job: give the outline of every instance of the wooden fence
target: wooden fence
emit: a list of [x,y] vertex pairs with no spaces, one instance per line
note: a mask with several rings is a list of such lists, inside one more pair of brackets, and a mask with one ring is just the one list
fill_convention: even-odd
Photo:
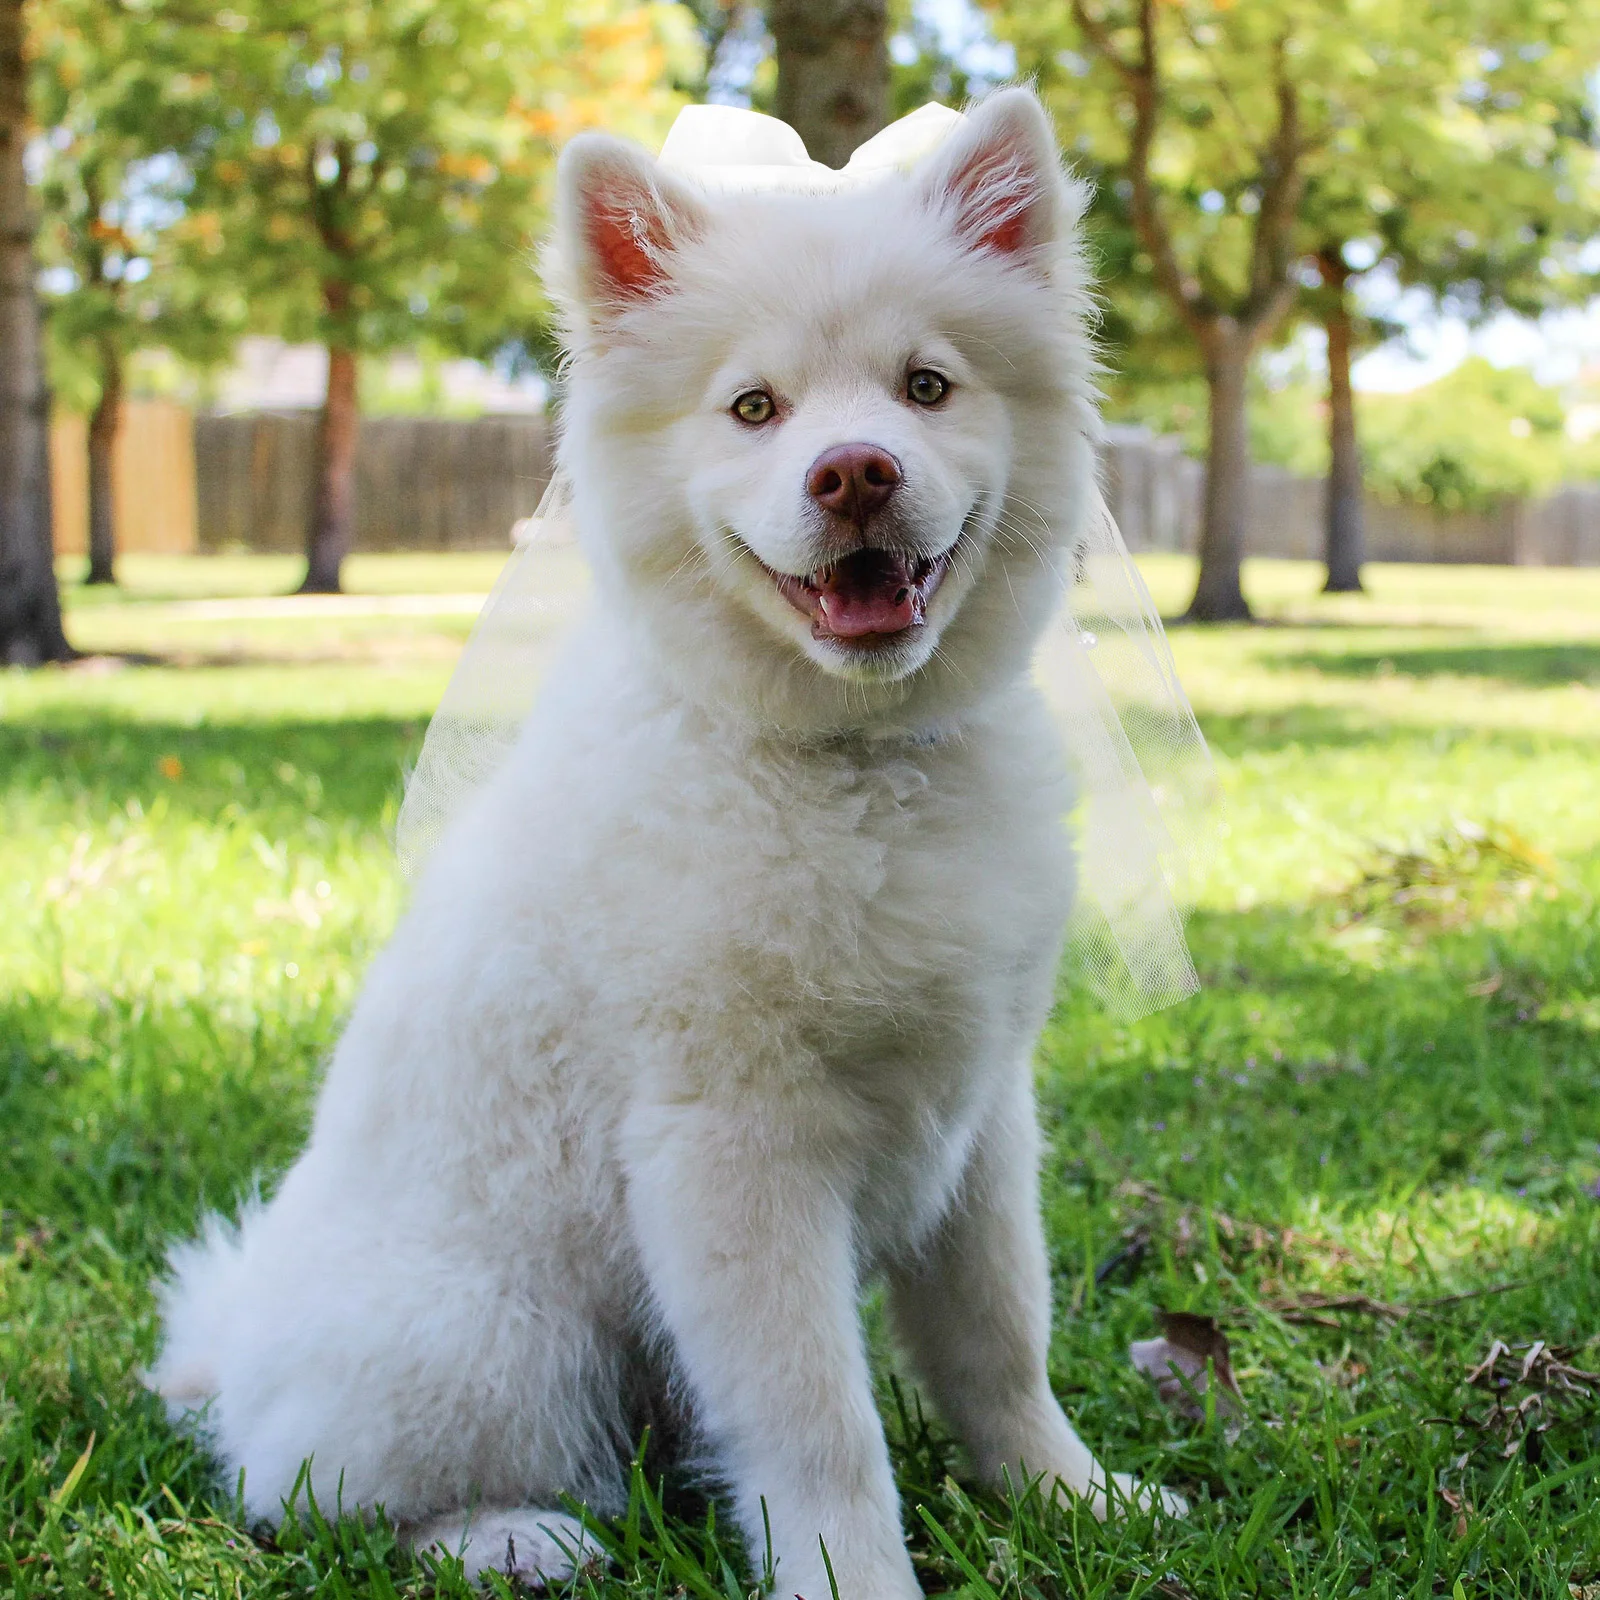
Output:
[[[1510,498],[1485,511],[1443,511],[1366,496],[1365,515],[1368,556],[1376,561],[1472,564],[1600,566],[1600,486],[1569,485],[1538,501]],[[1199,544],[1204,480],[1204,464],[1185,455],[1177,440],[1136,428],[1111,428],[1104,453],[1107,498],[1131,550],[1194,551]],[[1281,468],[1257,465],[1251,472],[1245,538],[1247,554],[1319,560],[1324,549],[1325,480],[1299,477]]]
[[[125,551],[301,550],[309,507],[316,418],[310,411],[193,417],[168,401],[133,401],[126,410],[113,465],[119,545]],[[534,512],[550,472],[550,432],[540,416],[493,416],[467,420],[384,417],[364,420],[358,449],[356,549],[366,550],[505,549],[514,523]],[[1572,485],[1538,501],[1509,500],[1486,512],[1439,512],[1367,498],[1368,555],[1382,561],[1600,566],[1600,485]],[[1107,497],[1132,550],[1193,551],[1199,539],[1204,468],[1171,440],[1140,429],[1112,428],[1105,449]],[[1325,484],[1264,465],[1252,470],[1245,544],[1249,554],[1317,559],[1322,551]],[[52,439],[57,549],[75,553],[85,549],[87,485],[84,422],[58,418]]]
[[1554,566],[1600,566],[1600,484],[1573,484],[1564,486],[1541,501],[1521,503],[1515,539],[1514,559],[1519,565]]
[[[362,550],[441,550],[506,549],[513,523],[534,512],[550,474],[550,434],[542,417],[518,416],[463,420],[383,417],[362,421],[356,463],[356,548]],[[194,445],[198,491],[198,549],[302,550],[311,492],[316,419],[312,413],[259,413],[195,418]]]

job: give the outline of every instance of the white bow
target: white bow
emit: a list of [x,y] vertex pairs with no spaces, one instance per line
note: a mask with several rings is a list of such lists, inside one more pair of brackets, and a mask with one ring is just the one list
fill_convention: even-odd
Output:
[[856,149],[845,168],[836,170],[811,159],[797,130],[781,120],[743,108],[720,105],[691,105],[681,109],[660,151],[660,164],[717,188],[741,191],[786,189],[807,192],[860,186],[893,171],[906,171],[941,144],[965,119],[962,113],[932,101],[892,123]]

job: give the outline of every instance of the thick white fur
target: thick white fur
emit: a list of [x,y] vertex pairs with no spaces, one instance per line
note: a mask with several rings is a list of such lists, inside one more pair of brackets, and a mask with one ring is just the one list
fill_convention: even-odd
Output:
[[[766,1502],[781,1593],[822,1600],[824,1540],[844,1600],[916,1600],[856,1310],[864,1280],[881,1274],[905,1355],[985,1477],[1042,1473],[1102,1505],[1106,1479],[1052,1397],[1046,1374],[1050,1287],[1039,1218],[1030,1052],[1049,1003],[1073,875],[1058,741],[1024,669],[1056,598],[1052,563],[1076,535],[1093,491],[1091,357],[1076,229],[1081,200],[1028,93],[995,95],[923,169],[864,193],[723,198],[698,193],[628,147],[591,135],[565,154],[551,278],[565,306],[572,359],[562,456],[598,581],[597,611],[568,648],[509,763],[446,835],[368,983],[330,1066],[309,1144],[269,1203],[175,1251],[156,1384],[176,1409],[202,1408],[217,1453],[259,1517],[277,1517],[305,1458],[322,1502],[384,1507],[417,1538],[532,1577],[563,1571],[573,1529],[546,1511],[562,1492],[615,1511],[639,1426],[675,1414],[726,1487],[759,1560]],[[933,552],[965,537],[916,643],[867,665],[811,635],[757,564],[808,571],[824,536],[801,484],[822,448],[864,439],[903,461],[895,536]],[[591,224],[604,206],[623,207],[662,274],[645,292],[609,278]],[[780,421],[754,430],[727,414],[735,395],[759,382],[782,399]],[[954,383],[945,405],[922,411],[904,397],[905,372],[931,364]],[[1004,250],[983,239],[999,207],[1021,219]]]

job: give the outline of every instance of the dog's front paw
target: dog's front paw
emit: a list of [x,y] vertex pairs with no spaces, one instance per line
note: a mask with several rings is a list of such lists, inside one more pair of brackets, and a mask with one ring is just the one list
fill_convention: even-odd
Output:
[[782,1562],[776,1572],[772,1600],[830,1600],[835,1593],[839,1600],[924,1600],[923,1591],[908,1560],[854,1571],[842,1563],[836,1565],[833,1574],[820,1564],[809,1570],[795,1570],[785,1577]]
[[1112,1473],[1109,1492],[1097,1484],[1091,1488],[1090,1501],[1094,1514],[1100,1521],[1129,1508],[1171,1517],[1185,1517],[1190,1509],[1187,1499],[1174,1491],[1140,1480],[1129,1474]]
[[529,1508],[498,1511],[483,1511],[470,1518],[446,1518],[429,1525],[412,1539],[414,1548],[460,1557],[466,1577],[476,1580],[491,1570],[533,1588],[546,1588],[564,1581],[581,1567],[596,1563],[601,1555],[577,1519],[561,1513]]

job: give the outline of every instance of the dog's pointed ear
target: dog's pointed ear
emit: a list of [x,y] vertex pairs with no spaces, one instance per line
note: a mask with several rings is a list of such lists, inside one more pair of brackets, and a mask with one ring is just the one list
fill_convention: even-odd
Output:
[[645,151],[623,141],[596,132],[576,136],[563,150],[558,164],[556,237],[565,260],[565,287],[591,317],[602,323],[662,291],[671,280],[674,253],[702,230],[703,212],[697,198],[663,171]]
[[1012,88],[994,93],[976,107],[963,125],[922,166],[917,176],[930,203],[948,219],[955,232],[976,249],[1006,257],[1026,259],[1040,255],[1070,223],[1064,192],[1066,185],[1051,124],[1037,97],[1026,88]]

